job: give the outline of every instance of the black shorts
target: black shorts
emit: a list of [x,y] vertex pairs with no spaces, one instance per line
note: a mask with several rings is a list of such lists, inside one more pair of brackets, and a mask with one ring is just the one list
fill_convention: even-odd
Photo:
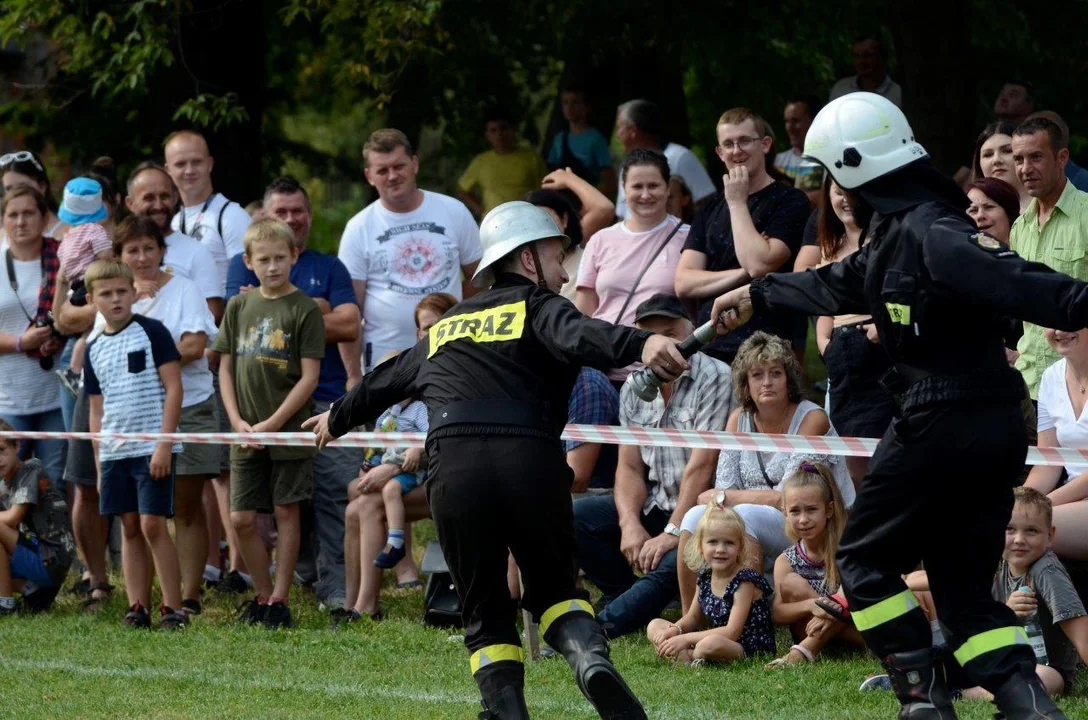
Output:
[[891,363],[882,347],[869,341],[865,332],[855,327],[842,327],[834,330],[824,355],[828,376],[830,400],[830,420],[838,435],[844,437],[881,438],[898,411],[895,400],[880,383],[881,378],[890,370]]

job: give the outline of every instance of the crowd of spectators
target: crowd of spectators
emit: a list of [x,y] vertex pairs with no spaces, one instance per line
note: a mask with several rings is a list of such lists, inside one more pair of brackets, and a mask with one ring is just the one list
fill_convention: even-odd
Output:
[[[409,138],[395,128],[374,131],[363,148],[363,174],[379,197],[347,222],[335,257],[307,247],[315,209],[304,186],[289,176],[272,180],[259,203],[260,220],[212,187],[212,152],[199,132],[178,131],[121,182],[107,157],[66,184],[59,204],[40,156],[28,149],[0,157],[3,187],[0,283],[0,430],[295,432],[380,363],[425,338],[431,325],[474,290],[469,283],[481,255],[478,220],[502,202],[523,198],[548,210],[573,242],[563,294],[585,315],[683,340],[708,319],[714,297],[769,273],[798,271],[843,260],[866,244],[868,219],[828,176],[802,159],[806,131],[821,104],[814,97],[794,97],[781,110],[789,145],[777,152],[770,122],[746,106],[725,110],[712,130],[724,172],[720,191],[692,150],[667,140],[658,106],[639,98],[618,106],[614,133],[624,153],[614,165],[607,137],[587,122],[592,97],[575,85],[560,95],[566,126],[539,152],[519,140],[510,114],[491,109],[481,123],[491,149],[475,157],[459,179],[456,198],[418,187],[419,159]],[[430,516],[423,450],[300,447],[0,439],[0,616],[15,612],[17,594],[28,611],[45,611],[69,582],[88,613],[112,597],[111,577],[124,576],[129,626],[152,624],[151,572],[160,580],[159,626],[179,628],[201,614],[206,590],[247,598],[239,619],[272,627],[291,627],[290,589],[294,583],[314,592],[335,628],[381,615],[383,571],[392,570],[400,593],[422,588],[412,550],[411,523]],[[563,449],[575,478],[572,494],[578,559],[586,581],[600,592],[597,617],[611,637],[644,631],[660,656],[695,665],[767,653],[771,668],[813,661],[827,642],[861,645],[846,615],[833,556],[857,489],[865,482],[867,459],[784,452],[735,451],[568,442]],[[881,437],[897,419],[896,399],[881,382],[890,367],[869,315],[809,318],[767,311],[692,357],[690,368],[647,402],[626,381],[633,368],[582,369],[568,409],[570,423],[814,436]],[[1069,129],[1057,113],[1036,110],[1030,84],[1017,80],[1003,86],[962,179],[968,214],[992,241],[1084,281],[1088,276],[1088,174],[1069,159]],[[1088,464],[1031,468],[1010,525],[998,597],[1026,619],[1051,601],[1042,654],[1088,661],[1088,621],[1076,591],[1055,594],[1053,575],[1088,559]],[[1030,398],[1024,419],[1040,446],[1088,449],[1088,330],[1066,333],[1009,319],[1005,340],[1009,363],[1022,373]],[[878,38],[861,38],[853,47],[856,75],[836,82],[830,97],[861,90],[903,102]],[[381,416],[375,431],[427,431],[427,412],[417,398],[405,398]],[[802,365],[809,336],[827,367],[827,390],[806,388]],[[781,654],[775,646],[774,624],[787,627],[795,643]],[[1066,661],[1047,683],[1068,686],[1072,673]],[[926,580],[916,573],[908,579],[922,599]],[[678,600],[679,621],[660,618]],[[1023,540],[1034,521],[1044,539]],[[1033,564],[1046,561],[1049,575],[1032,575]]]

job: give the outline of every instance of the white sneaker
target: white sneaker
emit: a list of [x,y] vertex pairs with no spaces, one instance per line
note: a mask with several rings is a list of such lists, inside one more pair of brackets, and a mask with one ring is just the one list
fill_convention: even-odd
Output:
[[889,675],[885,674],[877,674],[867,678],[859,687],[859,691],[865,692],[872,691],[891,691],[892,687]]

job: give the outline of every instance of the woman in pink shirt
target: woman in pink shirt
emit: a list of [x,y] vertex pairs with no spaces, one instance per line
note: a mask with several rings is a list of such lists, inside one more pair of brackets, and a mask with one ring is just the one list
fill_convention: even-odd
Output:
[[[660,152],[638,148],[627,153],[621,168],[621,179],[627,199],[628,214],[626,219],[594,234],[586,246],[577,277],[576,306],[586,315],[616,324],[634,325],[635,308],[644,300],[658,293],[674,294],[675,271],[690,227],[667,212],[670,177],[668,162]],[[621,368],[609,371],[609,378],[616,384],[622,383],[632,368]]]

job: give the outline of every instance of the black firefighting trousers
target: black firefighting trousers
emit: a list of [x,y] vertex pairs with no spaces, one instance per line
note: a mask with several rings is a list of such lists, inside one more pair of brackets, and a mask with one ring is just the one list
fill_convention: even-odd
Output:
[[1034,655],[1012,609],[992,599],[990,587],[1004,547],[1004,537],[1026,452],[1026,431],[1019,407],[1015,403],[974,401],[932,405],[909,410],[888,429],[879,445],[852,510],[836,557],[855,624],[872,650],[880,657],[931,646],[931,628],[914,595],[906,587],[901,576],[924,565],[940,620],[950,630],[949,647],[971,681],[992,691]]
[[557,441],[520,435],[476,435],[435,438],[428,443],[430,470],[427,484],[429,501],[442,549],[461,601],[473,674],[490,664],[505,661],[522,662],[520,639],[516,627],[517,604],[511,601],[507,581],[508,549],[520,568],[523,585],[522,607],[532,613],[544,636],[555,621],[568,613],[592,613],[591,605],[575,598],[576,558],[570,489],[574,476]]

